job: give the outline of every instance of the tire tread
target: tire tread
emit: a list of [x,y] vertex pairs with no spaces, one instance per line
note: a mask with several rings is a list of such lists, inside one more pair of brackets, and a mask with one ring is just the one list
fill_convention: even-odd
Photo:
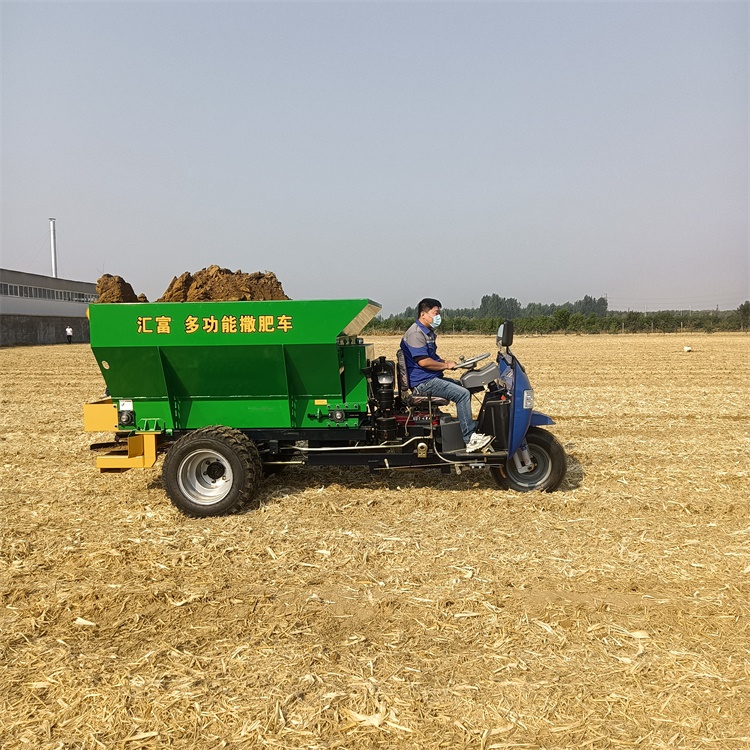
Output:
[[[504,490],[512,490],[520,492],[536,491],[547,492],[553,492],[560,486],[566,474],[567,468],[567,460],[564,449],[553,435],[545,430],[537,427],[530,427],[527,434],[527,442],[532,443],[536,440],[547,452],[552,464],[551,475],[543,484],[530,487],[517,484],[510,475],[506,467],[491,467],[490,471],[497,485]],[[508,458],[508,465],[512,464],[512,458]]]
[[[178,439],[167,452],[163,469],[163,485],[171,503],[187,516],[196,518],[217,515],[229,515],[239,513],[256,501],[256,491],[262,477],[262,463],[256,444],[240,431],[223,425],[214,425],[194,430]],[[193,447],[207,440],[214,440],[231,451],[240,463],[245,480],[228,507],[223,507],[222,502],[216,505],[222,509],[218,513],[213,505],[206,508],[215,512],[201,512],[193,507],[188,498],[186,502],[181,502],[181,494],[176,481],[176,463]]]

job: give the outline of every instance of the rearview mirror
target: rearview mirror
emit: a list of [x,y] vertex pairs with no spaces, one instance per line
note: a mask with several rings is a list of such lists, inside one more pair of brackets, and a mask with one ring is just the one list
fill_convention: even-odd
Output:
[[499,348],[501,346],[507,348],[511,346],[513,342],[514,324],[512,320],[507,320],[498,327],[496,344]]

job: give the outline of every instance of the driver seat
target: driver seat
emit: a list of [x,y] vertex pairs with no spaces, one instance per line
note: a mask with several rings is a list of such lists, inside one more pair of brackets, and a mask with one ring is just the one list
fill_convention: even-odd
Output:
[[450,403],[446,398],[426,395],[412,395],[403,351],[399,348],[397,352],[397,366],[399,393],[403,404],[412,408],[427,407],[431,401],[433,406],[446,406]]

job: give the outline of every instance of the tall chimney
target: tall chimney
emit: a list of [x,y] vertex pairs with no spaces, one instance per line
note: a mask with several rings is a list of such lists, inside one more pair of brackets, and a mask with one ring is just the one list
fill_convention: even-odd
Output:
[[55,218],[49,218],[50,225],[51,243],[52,276],[54,278],[58,278],[57,269],[56,242],[55,222]]

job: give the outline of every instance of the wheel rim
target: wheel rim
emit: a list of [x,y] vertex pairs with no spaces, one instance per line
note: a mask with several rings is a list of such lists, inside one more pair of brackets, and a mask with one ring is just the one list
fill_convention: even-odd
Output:
[[201,505],[212,505],[224,499],[230,491],[233,485],[233,473],[231,467],[225,457],[213,450],[201,450],[193,453],[185,458],[179,466],[177,474],[178,482],[181,492],[194,503]]
[[533,486],[544,483],[550,476],[553,468],[553,463],[550,455],[545,449],[538,445],[529,445],[529,451],[532,461],[535,465],[531,472],[520,474],[517,470],[515,464],[512,459],[508,462],[507,470],[510,477],[518,484],[526,486]]

